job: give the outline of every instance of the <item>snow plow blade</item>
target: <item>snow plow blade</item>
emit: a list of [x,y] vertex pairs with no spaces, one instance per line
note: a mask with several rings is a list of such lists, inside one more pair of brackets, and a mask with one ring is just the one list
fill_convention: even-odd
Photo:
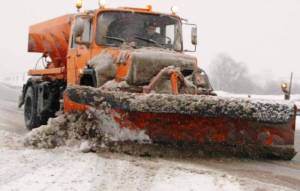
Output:
[[142,131],[150,138],[152,144],[174,146],[180,148],[187,149],[196,152],[200,151],[208,155],[217,156],[233,156],[251,158],[264,158],[290,160],[296,155],[294,148],[294,141],[296,114],[296,107],[289,102],[275,102],[271,101],[220,97],[216,96],[198,95],[145,94],[137,93],[118,92],[79,86],[67,87],[64,97],[65,111],[92,109],[95,111],[105,111],[98,114],[106,121],[103,125],[107,125],[111,128],[126,128],[131,130]]

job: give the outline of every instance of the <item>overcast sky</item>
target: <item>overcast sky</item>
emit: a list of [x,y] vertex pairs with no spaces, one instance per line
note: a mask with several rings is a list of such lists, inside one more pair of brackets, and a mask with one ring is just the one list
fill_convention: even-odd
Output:
[[[207,70],[212,60],[220,53],[226,53],[238,61],[246,63],[254,75],[278,78],[288,77],[291,71],[295,72],[300,80],[300,0],[193,0],[195,1],[182,0],[106,0],[109,7],[127,6],[144,7],[148,4],[152,4],[154,10],[166,12],[170,12],[170,6],[175,5],[179,7],[179,15],[198,25],[199,46],[196,55],[199,59],[200,66]],[[27,53],[27,43],[28,29],[29,25],[65,14],[75,12],[75,0],[28,0],[24,1],[10,0],[8,1],[2,1],[0,16],[1,25],[0,46],[1,53],[0,76],[17,73],[24,71],[28,68],[33,68],[39,55]],[[85,0],[85,9],[93,9],[97,7],[97,0]]]

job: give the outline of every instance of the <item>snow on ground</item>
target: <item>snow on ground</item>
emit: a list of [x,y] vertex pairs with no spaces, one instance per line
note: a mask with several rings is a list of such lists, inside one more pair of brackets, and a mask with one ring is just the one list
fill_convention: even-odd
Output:
[[83,154],[65,149],[63,150],[42,151],[30,150],[14,151],[1,150],[0,153],[6,155],[5,159],[0,159],[0,165],[4,167],[0,171],[0,190],[82,190],[176,190],[216,190],[233,191],[242,189],[241,184],[233,177],[199,166],[196,168],[181,165],[174,162],[139,159],[124,156],[112,155],[107,158],[93,154]]
[[0,191],[10,191],[69,190],[86,190],[90,191],[103,190],[143,190],[147,191],[166,190],[170,190],[174,191],[178,190],[239,191],[244,190],[248,191],[279,190],[298,190],[300,186],[300,162],[299,157],[290,162],[257,161],[234,159],[172,159],[146,158],[134,157],[122,154],[104,153],[95,154],[91,153],[85,154],[80,152],[78,147],[63,147],[51,150],[36,150],[29,148],[23,147],[23,140],[27,132],[24,127],[22,110],[16,108],[17,97],[19,90],[9,88],[0,84]]
[[62,148],[53,150],[9,149],[2,148],[0,151],[0,156],[6,156],[0,158],[0,190],[6,191],[15,190],[29,191],[50,190],[88,190],[92,191],[103,190],[143,190],[147,191],[166,190],[174,191],[195,190],[222,191],[263,190],[268,187],[268,190],[294,190],[276,185],[272,183],[265,183],[261,181],[229,175],[228,173],[198,164],[179,163],[181,161],[172,161],[160,159],[149,159],[132,157],[120,154],[103,153],[99,155],[95,154],[84,154],[68,148]]

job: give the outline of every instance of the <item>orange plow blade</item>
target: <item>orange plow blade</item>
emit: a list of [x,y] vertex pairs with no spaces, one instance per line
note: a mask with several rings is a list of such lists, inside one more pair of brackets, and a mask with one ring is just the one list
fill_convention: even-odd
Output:
[[[91,108],[96,111],[105,111],[100,113],[100,118],[111,121],[102,124],[110,126],[107,128],[119,128],[145,132],[152,144],[169,145],[179,147],[192,148],[195,152],[199,150],[210,155],[222,155],[239,156],[253,158],[270,158],[290,160],[295,156],[294,141],[296,113],[296,109],[294,105],[288,102],[278,102],[233,98],[226,98],[214,96],[188,95],[146,94],[107,91],[99,89],[77,86],[79,87],[69,87],[65,93],[65,97],[71,102]],[[64,104],[67,111],[77,110],[68,104]]]

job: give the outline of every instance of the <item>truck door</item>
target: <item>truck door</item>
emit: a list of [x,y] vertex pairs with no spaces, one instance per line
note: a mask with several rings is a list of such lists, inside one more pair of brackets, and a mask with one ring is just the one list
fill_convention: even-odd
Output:
[[91,52],[89,48],[89,47],[91,43],[91,35],[92,29],[91,18],[87,16],[77,16],[73,25],[72,34],[70,41],[70,46],[67,58],[67,81],[68,85],[78,85],[80,82],[80,73],[86,65],[91,56]]

